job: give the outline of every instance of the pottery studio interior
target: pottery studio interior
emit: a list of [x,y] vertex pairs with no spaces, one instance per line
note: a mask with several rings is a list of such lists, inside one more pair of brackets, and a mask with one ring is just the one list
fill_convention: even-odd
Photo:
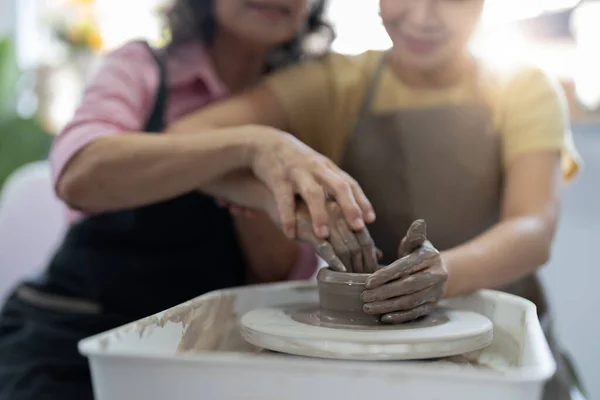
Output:
[[0,400],[324,399],[329,400],[400,399],[573,400],[600,399],[599,289],[600,157],[600,0],[0,0]]

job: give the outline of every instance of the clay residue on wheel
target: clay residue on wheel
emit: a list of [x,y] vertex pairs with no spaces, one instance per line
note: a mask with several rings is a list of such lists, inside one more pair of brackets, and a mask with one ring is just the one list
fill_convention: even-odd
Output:
[[230,293],[224,292],[210,297],[199,298],[166,311],[159,317],[151,317],[139,322],[136,327],[140,337],[150,330],[163,327],[168,323],[181,323],[183,327],[183,333],[176,352],[196,352],[218,350],[226,346],[225,341],[231,341],[231,332],[238,318],[235,313],[236,296]]
[[183,317],[184,331],[181,340],[177,349],[178,352],[215,350],[219,345],[225,329],[232,321],[235,321],[235,296],[228,294],[222,294],[210,299],[206,299],[182,314],[178,315],[174,308],[172,318]]

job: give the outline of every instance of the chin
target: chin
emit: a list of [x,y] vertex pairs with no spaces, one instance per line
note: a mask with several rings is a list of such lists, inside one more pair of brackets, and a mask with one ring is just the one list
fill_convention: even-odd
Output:
[[420,70],[432,70],[440,67],[440,57],[428,56],[421,54],[417,54],[406,52],[395,52],[396,60],[402,60],[401,63],[407,67],[408,67]]
[[262,47],[272,47],[277,45],[283,43],[290,41],[294,36],[293,34],[290,34],[288,30],[270,29],[266,29],[258,31],[248,32],[245,35],[241,35],[247,40],[253,43]]
[[407,49],[401,48],[392,50],[397,60],[402,60],[402,64],[419,70],[426,71],[435,70],[444,66],[448,58],[444,51],[436,51],[424,54],[420,53],[415,53]]

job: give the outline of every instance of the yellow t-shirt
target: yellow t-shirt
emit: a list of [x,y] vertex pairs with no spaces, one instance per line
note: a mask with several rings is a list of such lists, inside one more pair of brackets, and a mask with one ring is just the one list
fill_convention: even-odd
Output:
[[[476,96],[482,96],[492,111],[494,128],[502,135],[502,154],[505,165],[520,154],[543,149],[562,150],[564,177],[569,178],[575,175],[581,163],[573,142],[568,115],[568,107],[560,86],[539,69],[531,67],[521,67],[510,70],[495,70],[480,62],[477,67],[477,73],[467,76],[455,85],[444,90],[426,90],[410,88],[398,79],[389,67],[384,66],[378,87],[369,111],[376,114],[403,109],[435,107],[446,104],[457,104],[471,100]],[[365,97],[383,53],[379,51],[370,51],[357,56],[331,54],[322,60],[307,62],[274,74],[267,80],[267,84],[281,102],[287,114],[291,132],[308,145],[339,163],[344,151],[346,140],[354,128]]]

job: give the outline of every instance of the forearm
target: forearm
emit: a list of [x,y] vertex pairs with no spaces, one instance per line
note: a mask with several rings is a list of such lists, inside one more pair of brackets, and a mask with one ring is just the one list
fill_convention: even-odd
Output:
[[83,148],[68,164],[59,179],[57,186],[59,196],[72,206],[89,211],[98,212],[141,206],[168,199],[193,190],[214,179],[231,171],[248,165],[252,143],[247,135],[242,135],[235,129],[223,129],[214,133],[210,132],[200,135],[151,135],[143,133],[128,133],[99,139]]
[[205,184],[200,187],[200,191],[213,196],[217,198],[221,198],[234,204],[248,208],[262,211],[266,213],[277,223],[279,222],[279,217],[277,213],[274,197],[268,188],[252,174],[251,170],[245,169],[232,172],[225,175]]
[[307,250],[301,245],[287,238],[278,226],[279,218],[273,196],[267,187],[261,182],[248,170],[240,170],[229,174],[201,187],[201,191],[216,197],[224,199],[234,204],[264,212],[249,218],[243,216],[234,218],[239,239],[247,262],[257,282],[271,282],[278,281],[288,278],[292,279],[307,278],[307,274],[313,271],[316,267],[316,258],[313,251]]
[[538,216],[520,216],[506,219],[474,239],[464,244],[442,253],[442,258],[448,270],[449,275],[446,293],[446,297],[451,297],[466,294],[482,288],[496,288],[515,281],[531,273],[548,261],[554,232],[554,225],[545,218]]

